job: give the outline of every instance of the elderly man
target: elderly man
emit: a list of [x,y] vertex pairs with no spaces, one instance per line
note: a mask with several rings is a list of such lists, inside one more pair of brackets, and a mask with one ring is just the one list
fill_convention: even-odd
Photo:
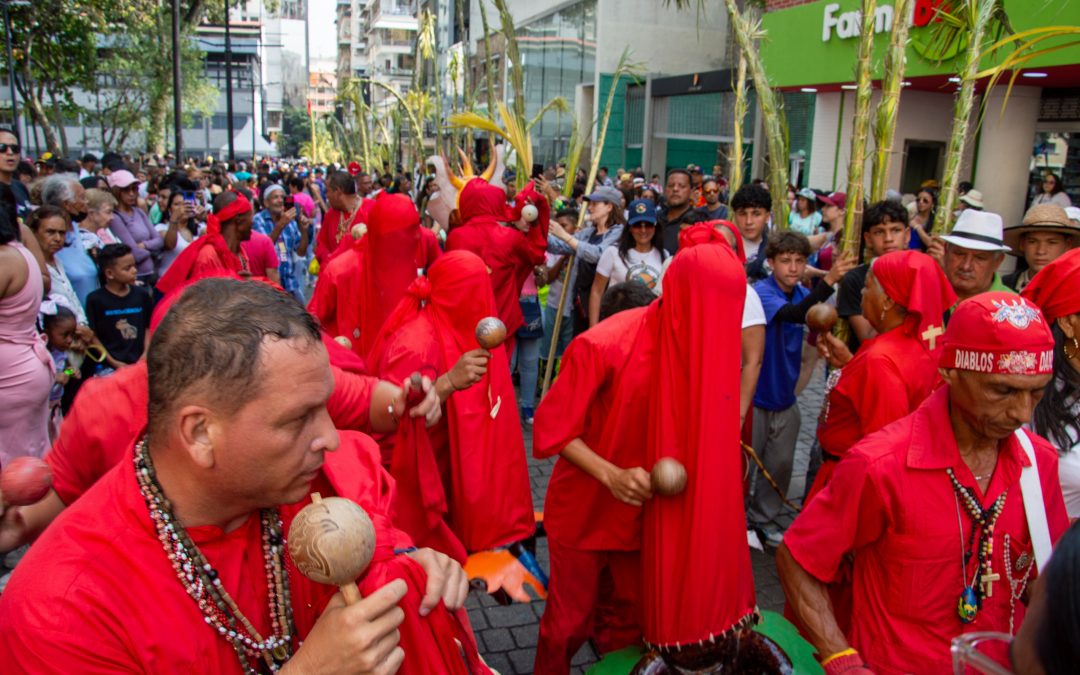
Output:
[[[785,594],[805,637],[816,646],[826,673],[925,673],[950,671],[950,639],[957,635],[975,631],[1015,632],[1026,612],[1020,600],[1050,545],[1065,531],[1068,521],[1058,480],[1057,452],[1047,441],[1023,429],[1051,377],[1054,345],[1050,329],[1039,310],[1013,294],[992,291],[960,302],[944,335],[940,367],[945,384],[912,413],[853,446],[837,466],[830,482],[794,521],[776,555]],[[838,627],[826,588],[852,555],[853,611],[847,635]]]
[[302,279],[297,276],[293,260],[294,254],[301,258],[306,256],[310,240],[310,222],[295,205],[285,208],[285,188],[278,184],[272,184],[263,191],[263,202],[266,208],[254,216],[253,229],[258,232],[269,237],[273,243],[279,260],[279,275],[281,286],[299,300],[305,302]]
[[[388,519],[391,485],[379,466],[376,445],[363,434],[337,434],[326,406],[334,388],[333,375],[314,320],[291,298],[264,284],[212,278],[196,284],[183,294],[157,329],[148,356],[149,395],[147,433],[116,466],[49,528],[18,568],[0,602],[0,660],[18,672],[259,672],[485,672],[460,611],[468,588],[462,569],[446,557],[428,549],[399,554],[410,542]],[[312,490],[352,498],[368,511],[376,527],[376,558],[360,578],[363,601],[346,606],[336,589],[304,579],[285,552],[284,537],[293,518]]]
[[65,239],[65,246],[56,253],[81,303],[85,306],[87,296],[99,287],[99,282],[96,265],[82,244],[84,231],[78,224],[87,217],[89,207],[86,198],[84,188],[74,174],[56,174],[46,178],[42,185],[41,196],[43,205],[52,205],[63,209],[69,218],[69,227]]
[[988,291],[1013,292],[1001,280],[997,272],[1010,248],[1005,244],[1003,236],[1003,223],[999,214],[965,209],[958,218],[951,232],[947,235],[934,238],[928,250],[929,254],[941,264],[960,301]]

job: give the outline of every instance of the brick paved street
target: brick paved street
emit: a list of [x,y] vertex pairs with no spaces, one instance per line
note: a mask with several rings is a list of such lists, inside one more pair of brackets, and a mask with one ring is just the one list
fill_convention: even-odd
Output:
[[[544,609],[543,601],[499,607],[489,596],[473,593],[468,602],[469,616],[483,655],[488,664],[503,675],[532,673],[539,621]],[[824,383],[824,372],[820,363],[810,383],[799,399],[802,421],[789,497],[796,501],[803,493],[806,469],[822,399]],[[773,560],[773,549],[767,549],[765,554],[751,549],[758,603],[762,609],[781,610],[784,598]],[[529,462],[535,510],[542,510],[544,496],[554,460],[537,461],[530,458]],[[572,673],[583,673],[598,658],[591,646],[586,644],[574,659]],[[546,539],[538,540],[537,557],[542,567],[548,570],[548,553]],[[526,427],[526,447],[531,449],[531,428]]]

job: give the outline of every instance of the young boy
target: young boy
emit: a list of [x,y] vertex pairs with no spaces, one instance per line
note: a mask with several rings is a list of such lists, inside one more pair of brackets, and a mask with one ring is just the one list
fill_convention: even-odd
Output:
[[765,248],[764,243],[768,229],[772,200],[769,191],[761,185],[751,184],[742,187],[736,192],[731,202],[731,209],[734,215],[734,222],[742,235],[747,261],[746,268],[749,283],[765,279],[768,275],[768,271],[765,267]]
[[143,287],[134,285],[136,278],[136,264],[130,248],[123,244],[110,244],[99,250],[97,257],[99,276],[102,286],[87,297],[86,310],[89,323],[106,352],[106,364],[114,369],[136,362],[144,353],[148,340],[148,331],[153,305],[150,293]]
[[[848,254],[840,257],[819,284],[811,292],[801,285],[811,247],[806,236],[792,231],[779,231],[769,237],[764,256],[772,270],[771,276],[755,284],[754,288],[761,300],[767,322],[764,354],[757,388],[753,399],[752,446],[785,495],[790,483],[795,447],[801,425],[795,390],[800,371],[805,318],[810,306],[828,299],[834,291],[834,286],[854,265],[854,257]],[[783,506],[781,497],[763,476],[754,474],[748,494],[747,522],[749,526],[760,531],[770,545],[777,546],[782,540],[782,533],[775,521]]]
[[907,209],[897,202],[886,200],[871,205],[864,214],[862,222],[862,238],[867,262],[854,268],[842,278],[837,293],[837,310],[840,317],[849,321],[850,327],[848,345],[853,354],[862,342],[875,336],[874,330],[862,315],[862,293],[872,259],[893,251],[906,250],[911,234]]

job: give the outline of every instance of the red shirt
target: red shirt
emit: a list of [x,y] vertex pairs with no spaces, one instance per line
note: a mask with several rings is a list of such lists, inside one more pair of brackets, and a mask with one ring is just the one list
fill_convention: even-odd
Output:
[[[137,484],[129,447],[125,459],[49,527],[24,559],[0,600],[0,660],[6,672],[33,673],[241,673],[240,664],[232,645],[204,622],[202,612],[181,585],[158,539]],[[438,631],[433,622],[446,619],[445,610],[438,619],[418,619],[415,611],[423,591],[423,574],[412,560],[392,554],[393,548],[407,544],[408,538],[390,525],[387,515],[393,484],[380,466],[374,442],[361,434],[342,433],[340,449],[326,455],[326,467],[311,487],[325,494],[339,494],[335,466],[348,475],[345,492],[367,510],[374,520],[378,537],[376,559],[362,577],[361,593],[369,593],[392,577],[406,577],[412,591],[401,604],[414,626],[402,629],[402,645],[407,655],[403,673],[450,672],[425,661],[432,656],[424,647]],[[255,514],[231,533],[213,526],[187,528],[190,536],[217,571],[230,596],[261,635],[272,633],[259,516]],[[304,577],[286,557],[296,636],[303,640],[337,588],[314,583]],[[281,508],[284,530],[306,501]]]
[[374,204],[374,200],[368,199],[362,199],[356,212],[346,226],[342,226],[341,220],[347,215],[336,209],[329,209],[323,219],[316,237],[315,255],[321,267],[325,267],[330,258],[335,256],[341,242],[350,231],[354,224],[365,222]]
[[[876,673],[951,673],[950,640],[957,635],[978,631],[1008,632],[1011,600],[1003,556],[1007,534],[1014,578],[1022,574],[1014,568],[1021,555],[1033,556],[1019,483],[1021,469],[1030,463],[1014,435],[1001,443],[997,467],[980,502],[985,509],[1007,489],[1005,505],[995,525],[991,569],[1001,575],[972,623],[962,624],[956,606],[964,586],[971,580],[976,564],[974,556],[962,575],[962,541],[966,551],[972,523],[958,502],[945,469],[952,467],[961,485],[976,486],[973,475],[959,455],[948,412],[948,387],[941,387],[910,415],[869,436],[849,450],[823,491],[804,509],[783,537],[793,556],[808,573],[825,583],[833,580],[846,554],[854,552],[852,621],[848,639]],[[1056,541],[1069,525],[1058,480],[1058,454],[1046,440],[1029,433],[1035,449],[1051,538]],[[1014,623],[1019,627],[1026,609],[1017,602]]]
[[[643,467],[645,459],[647,435],[645,427],[649,406],[656,404],[648,378],[651,355],[637,344],[639,333],[644,330],[647,307],[619,312],[573,340],[564,355],[558,379],[536,409],[533,455],[541,460],[557,455],[572,439],[579,438],[594,452],[621,468]],[[618,501],[605,486],[567,460],[560,458],[553,469],[545,500],[544,521],[548,536],[563,546],[587,550],[638,550],[641,545],[642,509]]]
[[[83,385],[61,427],[59,436],[45,458],[53,471],[53,488],[64,503],[70,505],[123,458],[125,449],[131,447],[146,427],[148,399],[147,365],[144,359],[103,378],[94,378]],[[377,378],[332,366],[335,379],[334,391],[326,406],[338,429],[364,429],[368,427],[371,397]]]
[[828,395],[827,410],[818,426],[817,435],[823,451],[835,456],[842,456],[850,447],[869,434],[914,411],[941,382],[936,358],[923,348],[919,339],[907,337],[901,329],[894,329],[863,343],[853,360],[837,372],[839,378]]
[[280,267],[280,262],[272,240],[267,235],[252,230],[250,239],[240,243],[241,250],[248,261],[248,269],[254,277],[266,277],[268,268],[276,271]]

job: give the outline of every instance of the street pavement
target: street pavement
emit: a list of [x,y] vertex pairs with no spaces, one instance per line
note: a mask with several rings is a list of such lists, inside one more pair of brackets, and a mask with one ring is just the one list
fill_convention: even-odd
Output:
[[[504,675],[525,675],[533,672],[539,622],[545,603],[538,599],[529,604],[517,603],[502,607],[485,594],[473,592],[467,603],[468,614],[482,654],[487,664]],[[823,396],[825,376],[823,366],[819,363],[810,382],[798,399],[802,418],[789,497],[798,504],[804,491],[806,470]],[[783,611],[784,597],[773,558],[775,551],[768,547],[765,552],[751,550],[758,604],[761,609]],[[536,460],[529,457],[529,468],[535,510],[542,511],[545,491],[555,460]],[[599,658],[591,645],[586,643],[575,657],[571,673],[582,674]],[[541,537],[537,543],[537,557],[543,569],[549,570],[547,540]],[[531,450],[531,427],[525,426],[526,447]]]

